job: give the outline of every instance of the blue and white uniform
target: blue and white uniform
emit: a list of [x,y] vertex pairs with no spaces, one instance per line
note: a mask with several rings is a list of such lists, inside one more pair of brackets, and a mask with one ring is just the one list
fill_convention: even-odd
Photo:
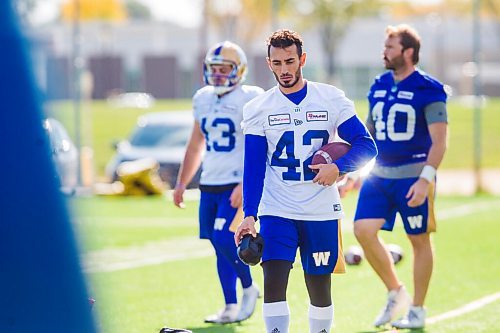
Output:
[[375,130],[373,135],[379,151],[375,166],[370,175],[364,182],[360,193],[355,220],[370,218],[384,218],[386,222],[382,229],[392,230],[397,212],[402,216],[406,232],[410,234],[417,234],[435,230],[435,223],[432,210],[434,191],[434,183],[430,188],[430,193],[424,204],[418,207],[408,207],[406,195],[410,187],[418,178],[427,159],[432,142],[427,125],[437,122],[447,122],[447,117],[445,104],[447,97],[442,84],[419,69],[400,82],[394,82],[392,71],[387,72],[376,78],[368,95],[370,110],[367,122]]
[[302,97],[284,95],[277,86],[260,95],[245,106],[242,126],[246,141],[244,183],[244,210],[246,216],[259,216],[261,225],[260,231],[266,242],[264,249],[263,261],[276,259],[294,261],[296,249],[300,246],[302,262],[305,270],[311,274],[322,274],[331,273],[337,263],[339,248],[339,220],[344,214],[337,187],[336,185],[326,187],[312,182],[315,174],[309,167],[314,153],[322,146],[334,140],[337,134],[352,145],[351,151],[342,158],[335,162],[341,172],[353,171],[373,157],[376,151],[372,138],[356,115],[354,105],[341,90],[329,85],[308,81],[303,89],[297,93]]
[[214,86],[207,85],[196,92],[193,98],[194,117],[199,123],[206,140],[206,150],[203,160],[200,184],[205,185],[224,185],[241,182],[243,173],[244,138],[240,125],[243,118],[242,111],[243,105],[264,91],[260,87],[245,85],[236,87],[233,91],[220,97],[214,93]]
[[208,85],[197,91],[193,98],[194,117],[199,124],[201,130],[204,135],[206,144],[205,154],[203,158],[200,185],[201,194],[199,212],[200,238],[211,240],[217,255],[217,266],[225,298],[226,304],[237,303],[236,294],[236,278],[240,277],[243,288],[249,287],[252,283],[249,268],[241,262],[237,255],[233,239],[234,231],[242,217],[237,215],[238,209],[231,206],[230,197],[234,188],[242,182],[243,170],[244,139],[240,126],[242,119],[242,112],[244,104],[264,91],[259,87],[244,85],[239,85],[230,92],[219,97],[215,92],[213,86]]

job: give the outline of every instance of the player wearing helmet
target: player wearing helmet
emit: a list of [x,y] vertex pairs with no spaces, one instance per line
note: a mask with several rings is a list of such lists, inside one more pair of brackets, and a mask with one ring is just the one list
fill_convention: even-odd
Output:
[[[184,159],[178,175],[177,184],[174,191],[174,204],[179,207],[184,207],[183,196],[186,187],[202,163],[202,170],[200,184],[201,195],[199,213],[200,238],[210,240],[215,250],[217,261],[217,270],[226,306],[217,313],[206,318],[206,322],[222,324],[245,320],[251,316],[254,310],[259,291],[252,279],[249,268],[239,259],[233,239],[235,229],[241,220],[243,161],[244,140],[240,126],[243,106],[257,95],[263,92],[261,88],[242,84],[247,72],[247,62],[245,54],[239,46],[229,41],[225,41],[215,45],[207,51],[203,66],[206,86],[197,91],[193,98],[194,123],[191,137],[188,143]],[[240,306],[238,307],[236,287],[237,278],[241,282],[243,294]]]

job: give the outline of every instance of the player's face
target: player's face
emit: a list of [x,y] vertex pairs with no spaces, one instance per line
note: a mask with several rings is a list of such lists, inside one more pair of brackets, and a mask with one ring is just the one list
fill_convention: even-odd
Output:
[[385,41],[384,48],[383,57],[385,68],[391,70],[397,70],[405,66],[405,62],[403,48],[400,42],[400,37],[388,37]]
[[210,66],[210,70],[212,79],[215,86],[223,86],[226,82],[227,78],[233,69],[232,65],[226,64],[213,64],[211,65]]
[[306,53],[303,53],[299,58],[297,51],[297,47],[294,43],[292,46],[285,48],[276,48],[271,46],[270,51],[270,56],[267,60],[270,68],[280,86],[286,89],[293,89],[302,78],[301,69],[305,62]]

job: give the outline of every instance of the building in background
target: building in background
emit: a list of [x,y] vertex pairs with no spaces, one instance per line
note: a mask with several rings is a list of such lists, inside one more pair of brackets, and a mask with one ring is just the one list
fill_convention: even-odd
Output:
[[[88,22],[81,23],[81,54],[85,70],[91,74],[92,85],[91,99],[104,99],[112,93],[136,91],[148,92],[156,98],[189,98],[202,84],[202,61],[205,51],[203,45],[209,45],[226,38],[211,32],[206,43],[200,40],[200,29],[180,26],[170,22],[141,21],[128,23]],[[472,58],[472,22],[463,18],[442,18],[430,16],[417,18],[406,22],[416,27],[423,39],[420,67],[432,73],[452,88],[455,95],[469,95],[473,93],[473,80],[469,69]],[[341,42],[336,55],[337,74],[333,83],[346,90],[352,99],[364,98],[367,90],[374,77],[382,68],[380,48],[384,37],[384,27],[402,22],[379,18],[360,18],[355,20]],[[29,36],[36,41],[37,49],[35,56],[36,70],[42,87],[52,99],[71,99],[71,87],[72,25],[67,23],[54,23],[28,31]],[[485,95],[500,96],[500,38],[498,32],[499,22],[491,21],[482,21],[481,34],[482,65],[481,69],[482,91]],[[265,61],[266,50],[265,43],[267,32],[249,44],[244,44],[250,68],[247,82],[267,88],[274,84],[273,79]],[[312,80],[324,80],[323,58],[318,30],[312,29],[308,31],[301,31],[308,43],[304,49],[309,52],[307,69],[304,74]]]

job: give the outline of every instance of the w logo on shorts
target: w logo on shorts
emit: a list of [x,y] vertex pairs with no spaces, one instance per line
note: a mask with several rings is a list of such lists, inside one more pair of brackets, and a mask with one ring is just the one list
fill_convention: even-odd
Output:
[[422,226],[423,217],[422,215],[419,215],[415,216],[408,216],[408,221],[411,229],[421,228]]
[[214,222],[214,230],[223,230],[224,226],[226,222],[226,219],[224,218],[216,218]]
[[318,267],[322,265],[324,266],[328,266],[328,263],[330,255],[330,251],[326,251],[328,252],[316,252],[312,254],[315,262],[315,265]]

